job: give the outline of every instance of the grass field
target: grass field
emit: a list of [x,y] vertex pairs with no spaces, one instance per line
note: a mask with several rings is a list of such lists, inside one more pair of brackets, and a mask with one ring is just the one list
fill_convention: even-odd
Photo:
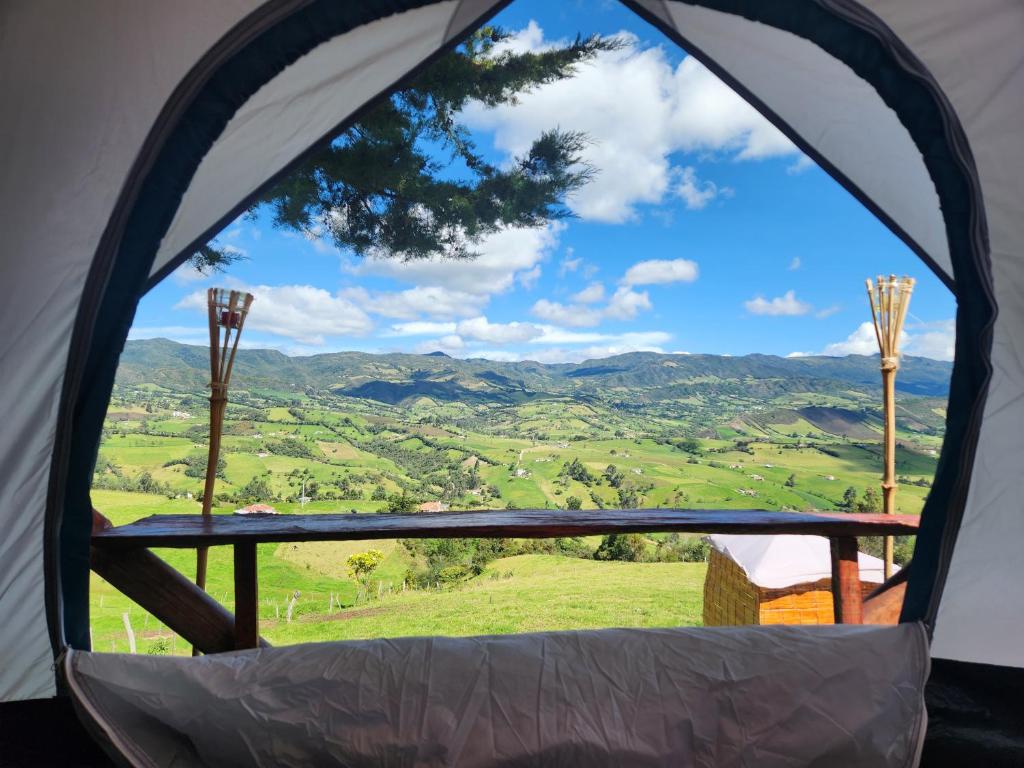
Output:
[[[280,513],[381,512],[404,493],[418,502],[442,500],[454,509],[563,508],[578,501],[582,508],[634,506],[706,509],[824,510],[842,509],[844,493],[878,487],[882,460],[877,422],[849,415],[871,411],[863,394],[789,394],[765,401],[740,396],[710,401],[697,393],[633,409],[557,396],[489,404],[432,401],[424,396],[397,406],[323,393],[303,394],[261,390],[238,392],[229,408],[214,512],[224,514],[252,501],[270,502]],[[704,564],[608,562],[546,554],[526,554],[489,561],[483,573],[440,589],[408,589],[409,569],[422,566],[399,541],[383,541],[261,545],[259,556],[261,632],[273,643],[427,634],[459,635],[577,628],[692,625],[700,622]],[[206,451],[206,413],[193,394],[141,384],[117,387],[105,427],[93,492],[94,505],[118,525],[152,514],[198,513]],[[898,512],[919,513],[929,491],[942,441],[933,423],[939,407],[934,400],[905,400],[897,453]],[[102,651],[128,649],[122,614],[128,613],[141,651],[188,653],[183,641],[94,575],[91,599],[93,646]],[[231,551],[223,547],[211,549],[208,588],[215,598],[233,609]],[[365,594],[347,574],[346,558],[374,547],[385,555]],[[168,550],[157,553],[190,578],[194,576],[195,552]],[[285,618],[289,602],[298,591],[291,622]],[[584,542],[593,551],[601,539]]]
[[[463,585],[439,589],[401,591],[401,585],[409,559],[394,540],[378,542],[332,542],[260,546],[259,555],[261,633],[272,643],[283,644],[315,641],[419,635],[465,635],[608,627],[692,626],[700,623],[704,563],[642,563],[604,562],[549,555],[522,555],[493,561],[483,575]],[[190,652],[187,644],[93,573],[91,588],[91,623],[93,647],[100,651],[127,652],[128,643],[122,615],[128,612],[139,652]],[[197,503],[144,494],[94,490],[94,503],[117,525],[149,514],[198,513]],[[383,587],[381,596],[358,599],[356,585],[348,579],[344,563],[348,555],[371,548],[381,549],[388,556],[374,575]],[[217,547],[210,549],[208,591],[232,611],[233,607],[231,548]],[[157,554],[188,577],[194,576],[195,552],[190,550],[155,550]],[[284,619],[292,592],[300,591],[291,623]]]

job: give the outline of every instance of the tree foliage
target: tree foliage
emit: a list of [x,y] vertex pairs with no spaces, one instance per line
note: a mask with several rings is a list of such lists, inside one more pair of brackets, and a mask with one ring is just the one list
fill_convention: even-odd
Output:
[[[526,152],[506,164],[495,165],[475,146],[469,131],[460,121],[460,112],[473,102],[489,107],[516,102],[517,97],[536,87],[572,76],[578,65],[605,51],[621,47],[619,39],[592,36],[540,51],[522,51],[501,45],[511,34],[490,25],[472,33],[465,43],[437,58],[405,86],[370,107],[354,125],[309,158],[256,202],[250,213],[266,205],[278,226],[333,240],[337,246],[357,254],[415,259],[431,257],[469,258],[478,239],[503,227],[535,227],[570,215],[564,204],[565,196],[585,184],[595,171],[580,156],[589,139],[581,133],[552,128],[540,133]],[[193,266],[204,269],[229,263],[234,256],[210,243],[193,255]]]
[[614,560],[634,562],[641,562],[645,560],[647,547],[645,538],[639,534],[611,534],[603,537],[601,543],[595,552],[594,558],[598,560]]
[[372,549],[365,552],[354,554],[348,557],[347,564],[350,575],[358,582],[365,585],[372,573],[383,561],[385,558],[383,551]]

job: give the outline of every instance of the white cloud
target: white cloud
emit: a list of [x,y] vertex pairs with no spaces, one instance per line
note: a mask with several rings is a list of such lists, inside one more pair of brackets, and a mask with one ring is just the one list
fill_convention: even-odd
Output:
[[905,354],[949,361],[954,358],[956,332],[954,319],[949,319],[941,322],[916,324],[908,327],[904,350]]
[[535,286],[542,273],[541,265],[536,265],[530,270],[519,272],[516,277],[517,280],[524,289],[530,290]]
[[428,354],[432,352],[440,351],[454,356],[459,354],[466,346],[464,340],[458,335],[452,334],[436,339],[422,342],[414,348],[414,352],[421,354]]
[[362,287],[351,287],[341,291],[341,295],[353,302],[364,310],[381,316],[403,320],[416,320],[425,315],[432,318],[445,319],[478,316],[489,300],[489,295],[449,289],[441,286],[427,285],[399,291],[369,291]]
[[[541,132],[551,127],[552,115],[557,115],[560,128],[585,132],[593,141],[582,151],[583,159],[598,170],[596,177],[567,201],[574,212],[585,219],[619,223],[636,217],[636,205],[660,203],[671,190],[675,171],[669,156],[680,151],[720,154],[738,160],[753,160],[771,156],[795,155],[798,151],[788,139],[695,59],[687,56],[675,69],[662,47],[643,48],[637,36],[625,32],[618,34],[625,44],[618,50],[599,54],[594,60],[579,67],[574,77],[540,86],[520,96],[515,103],[488,108],[476,102],[465,108],[463,118],[471,128],[494,131],[495,146],[509,156],[522,155]],[[548,44],[538,26],[532,23],[509,44],[519,50],[539,50]]]
[[500,323],[490,323],[486,317],[481,316],[460,322],[457,326],[457,333],[463,337],[479,341],[502,344],[527,342],[544,334],[541,328],[533,324],[520,322]]
[[841,311],[842,307],[838,304],[834,304],[815,312],[815,317],[819,319],[825,319]]
[[[367,314],[348,298],[311,285],[251,286],[236,286],[253,294],[254,299],[246,324],[247,329],[265,331],[311,345],[322,345],[326,336],[364,336],[373,330],[373,323]],[[205,291],[195,291],[178,302],[175,309],[195,309],[206,313],[207,299]]]
[[594,282],[575,294],[571,298],[573,302],[584,304],[591,304],[602,300],[605,295],[604,285],[599,282]]
[[802,264],[800,257],[796,256],[791,261],[788,267],[788,271],[795,271],[800,269]]
[[[904,354],[948,361],[953,360],[955,345],[955,320],[950,319],[929,323],[918,323],[906,327],[900,335],[901,351]],[[865,321],[844,340],[826,345],[822,354],[830,356],[843,356],[851,354],[876,355],[880,352],[872,321]]]
[[173,326],[132,326],[129,331],[128,340],[165,338],[184,343],[209,343],[209,333],[208,328],[199,326]]
[[171,276],[173,281],[179,285],[185,285],[194,283],[209,279],[210,276],[193,266],[190,261],[186,261],[172,272]]
[[782,316],[796,316],[806,314],[812,310],[811,305],[796,298],[795,291],[789,290],[782,296],[767,300],[760,295],[743,303],[749,313],[757,315]]
[[815,166],[815,164],[808,156],[801,154],[797,160],[786,168],[786,173],[790,175],[798,175]]
[[391,337],[422,336],[454,333],[456,329],[456,322],[411,321],[402,323],[392,324],[389,330],[380,335]]
[[699,268],[696,262],[684,259],[672,260],[648,260],[637,262],[628,269],[620,282],[624,285],[631,286],[640,285],[663,284],[678,282],[693,282],[698,278]]
[[587,327],[599,324],[603,318],[603,314],[600,310],[576,305],[567,305],[557,302],[553,302],[546,299],[539,299],[531,309],[531,313],[540,319],[545,320],[556,325],[574,327]]
[[822,354],[829,356],[843,356],[852,354],[865,355],[876,355],[879,351],[877,338],[871,321],[862,322],[845,340],[826,345]]
[[624,320],[635,318],[639,311],[652,309],[652,305],[647,291],[639,292],[633,291],[629,286],[621,286],[616,290],[605,309],[605,316],[617,319]]
[[564,277],[567,273],[576,271],[583,262],[583,257],[573,257],[574,250],[570,246],[566,250],[566,256],[559,262],[559,277]]
[[386,277],[421,286],[443,287],[453,292],[486,296],[505,292],[512,288],[517,274],[522,273],[529,275],[557,244],[559,234],[564,227],[560,222],[545,227],[535,228],[505,228],[483,238],[472,248],[478,255],[474,259],[462,260],[435,258],[403,261],[398,259],[367,258],[350,266],[349,271],[356,275]]
[[[461,356],[482,358],[500,361],[512,361],[529,360],[548,363],[579,362],[589,359],[598,359],[624,353],[639,351],[665,352],[663,346],[673,338],[668,332],[656,331],[617,334],[579,333],[544,326],[545,335],[530,342],[539,345],[546,345],[544,349],[529,349],[525,351],[516,351],[501,349],[488,349],[466,352]],[[573,344],[579,342],[588,346],[547,346],[548,343]]]
[[538,300],[530,310],[533,315],[557,326],[578,327],[591,327],[597,325],[606,319],[633,320],[640,311],[650,310],[653,306],[648,293],[635,291],[628,284],[618,287],[603,308],[585,304],[596,301],[597,289],[591,286],[572,297],[576,303],[568,305],[544,299]]
[[679,175],[679,181],[674,190],[677,196],[683,200],[687,209],[692,210],[701,210],[711,201],[720,196],[728,198],[734,196],[734,190],[730,187],[718,187],[714,182],[707,180],[702,181],[697,178],[696,171],[692,166],[686,166]]

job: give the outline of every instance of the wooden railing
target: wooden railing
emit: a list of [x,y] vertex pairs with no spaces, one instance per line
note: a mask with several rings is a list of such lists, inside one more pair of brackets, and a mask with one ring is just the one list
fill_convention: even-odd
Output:
[[[121,527],[94,526],[92,542],[94,570],[204,652],[224,651],[231,635],[234,648],[252,648],[261,642],[258,633],[257,543],[408,538],[544,538],[626,533],[660,533],[664,532],[819,535],[831,540],[833,601],[836,623],[861,623],[861,602],[857,537],[915,534],[918,524],[917,516],[717,510],[656,509],[563,511],[534,509],[410,514],[331,514],[244,516],[220,515],[205,519],[194,515],[155,515]],[[231,544],[234,548],[235,615],[233,620],[204,593],[145,550],[149,547],[190,548]],[[157,563],[177,575],[177,579],[162,571]]]

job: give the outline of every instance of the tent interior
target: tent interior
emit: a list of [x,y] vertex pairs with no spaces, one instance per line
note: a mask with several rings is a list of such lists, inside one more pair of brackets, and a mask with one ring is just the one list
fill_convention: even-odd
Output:
[[140,298],[311,152],[357,118],[361,111],[506,5],[488,0],[391,0],[350,4],[321,0],[229,0],[217,2],[67,4],[10,2],[0,9],[0,133],[9,151],[0,183],[5,236],[2,272],[0,515],[5,533],[0,546],[0,755],[28,764],[59,760],[103,765],[89,738],[127,765],[369,763],[498,765],[529,764],[913,765],[1020,764],[1024,742],[1015,691],[1024,680],[1024,592],[1012,589],[1024,527],[1019,508],[1024,410],[1024,302],[1017,251],[1024,240],[1024,52],[1024,7],[1013,0],[861,0],[633,0],[625,3],[730,85],[899,236],[950,289],[957,299],[956,346],[944,442],[931,494],[924,509],[898,626],[760,627],[546,633],[504,638],[426,638],[267,648],[183,659],[90,653],[88,602],[92,516],[90,484],[117,364]]

